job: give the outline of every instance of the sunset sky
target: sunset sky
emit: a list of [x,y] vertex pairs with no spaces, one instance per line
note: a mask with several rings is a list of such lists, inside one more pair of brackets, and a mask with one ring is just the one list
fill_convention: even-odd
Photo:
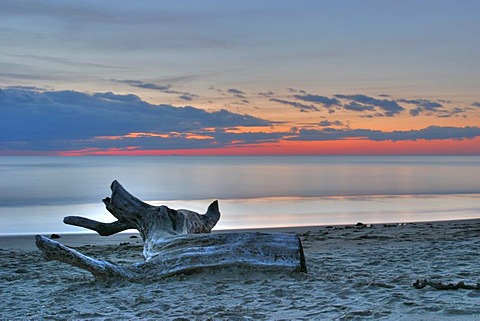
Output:
[[389,1],[269,1],[130,1],[0,0],[0,155],[369,155],[422,154],[435,155],[480,155],[480,0]]

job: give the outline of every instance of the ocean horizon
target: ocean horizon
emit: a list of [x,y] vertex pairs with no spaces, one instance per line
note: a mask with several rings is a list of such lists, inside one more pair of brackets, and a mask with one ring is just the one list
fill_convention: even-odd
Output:
[[63,217],[71,215],[83,216],[108,223],[115,219],[105,209],[101,199],[110,195],[109,185],[117,179],[129,192],[148,203],[168,206],[175,209],[184,208],[203,213],[212,201],[219,200],[222,217],[215,229],[232,229],[344,224],[367,223],[385,223],[468,219],[480,217],[480,156],[160,156],[123,157],[114,156],[61,157],[56,156],[2,156],[0,160],[0,234],[79,233],[92,231],[63,224]]

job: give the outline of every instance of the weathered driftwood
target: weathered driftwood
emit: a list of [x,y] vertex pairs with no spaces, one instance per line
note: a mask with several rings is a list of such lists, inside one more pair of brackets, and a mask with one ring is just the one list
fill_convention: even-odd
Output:
[[217,201],[213,202],[209,207],[205,215],[201,215],[192,211],[183,209],[177,210],[171,209],[166,206],[155,206],[145,203],[134,196],[124,189],[122,185],[115,180],[111,185],[112,195],[103,200],[107,210],[119,220],[112,223],[102,223],[84,217],[70,216],[64,218],[64,223],[87,228],[95,231],[101,235],[111,235],[127,229],[136,229],[141,233],[144,240],[159,237],[164,237],[172,235],[183,234],[210,233],[220,218],[220,214]]
[[133,280],[146,280],[162,278],[180,273],[187,273],[205,269],[213,269],[231,267],[252,268],[258,270],[277,270],[307,272],[301,241],[296,235],[280,233],[271,234],[261,233],[226,233],[208,234],[220,218],[220,214],[217,201],[212,203],[205,214],[201,215],[190,210],[174,210],[164,206],[152,206],[140,200],[129,193],[116,181],[111,184],[112,196],[103,200],[107,209],[118,221],[111,223],[103,223],[81,217],[71,216],[65,218],[64,223],[91,229],[102,235],[110,235],[128,229],[138,229],[144,241],[143,253],[145,260],[128,267],[120,266],[110,262],[92,258],[57,242],[41,236],[36,236],[36,244],[47,260],[58,260],[87,270],[100,279],[121,277]]
[[270,270],[290,272],[306,272],[305,260],[302,254],[300,241],[296,235],[280,233],[275,234],[257,233],[219,233],[213,234],[182,235],[166,238],[155,244],[155,255],[142,262],[137,263],[131,266],[122,266],[103,260],[94,259],[54,241],[42,236],[36,236],[36,244],[42,251],[46,260],[58,260],[81,268],[90,272],[98,279],[122,278],[134,281],[140,281],[160,279],[182,273],[187,274],[207,269],[236,268],[246,268],[261,271]]

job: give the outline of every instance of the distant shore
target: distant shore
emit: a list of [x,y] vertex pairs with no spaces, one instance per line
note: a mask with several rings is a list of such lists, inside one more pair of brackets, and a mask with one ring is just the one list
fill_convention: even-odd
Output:
[[[472,320],[480,317],[480,290],[441,291],[428,286],[418,290],[411,285],[418,279],[426,279],[437,282],[475,284],[479,282],[478,269],[480,265],[479,247],[480,219],[469,220],[392,224],[370,224],[296,227],[244,230],[251,231],[297,233],[302,240],[309,274],[260,273],[256,271],[204,273],[174,277],[156,282],[135,283],[125,282],[96,282],[89,273],[59,262],[46,262],[34,246],[34,235],[0,236],[0,295],[1,317],[10,320],[74,319],[79,320],[155,319],[174,320],[287,320],[294,319],[317,320],[360,320],[367,319],[408,320]],[[60,234],[58,241],[91,256],[122,264],[129,264],[142,260],[142,239],[135,233],[123,233],[103,238],[95,234]]]

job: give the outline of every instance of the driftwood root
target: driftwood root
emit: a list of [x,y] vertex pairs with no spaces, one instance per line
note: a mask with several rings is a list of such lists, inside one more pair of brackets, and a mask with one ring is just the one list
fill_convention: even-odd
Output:
[[36,235],[36,245],[41,251],[46,260],[57,260],[86,270],[93,274],[96,279],[123,278],[132,278],[133,276],[132,272],[127,268],[117,265],[107,261],[95,259],[85,255],[60,243],[39,235]]
[[279,233],[274,234],[260,233],[219,233],[217,234],[197,234],[177,236],[165,239],[160,243],[156,244],[156,255],[151,257],[147,260],[128,266],[122,266],[103,260],[94,259],[62,244],[42,236],[36,236],[36,244],[47,260],[56,260],[73,265],[91,272],[95,278],[100,280],[121,278],[133,281],[157,280],[179,274],[187,274],[215,269],[238,268],[243,270],[262,271],[307,272],[307,269],[303,254],[298,245],[300,241],[296,235]]
[[50,239],[36,235],[36,244],[47,260],[56,260],[76,266],[91,272],[97,279],[122,278],[144,281],[163,278],[177,274],[188,273],[208,269],[238,267],[245,269],[286,271],[307,273],[307,268],[301,242],[297,235],[278,233],[209,233],[221,217],[217,200],[211,203],[204,215],[185,209],[172,209],[165,206],[153,206],[142,201],[131,194],[116,180],[111,185],[111,196],[103,199],[106,209],[118,220],[111,223],[104,223],[78,216],[69,216],[64,218],[64,223],[87,228],[105,236],[114,234],[129,229],[137,229],[144,241],[143,253],[145,261],[126,267],[102,260],[97,260]]

